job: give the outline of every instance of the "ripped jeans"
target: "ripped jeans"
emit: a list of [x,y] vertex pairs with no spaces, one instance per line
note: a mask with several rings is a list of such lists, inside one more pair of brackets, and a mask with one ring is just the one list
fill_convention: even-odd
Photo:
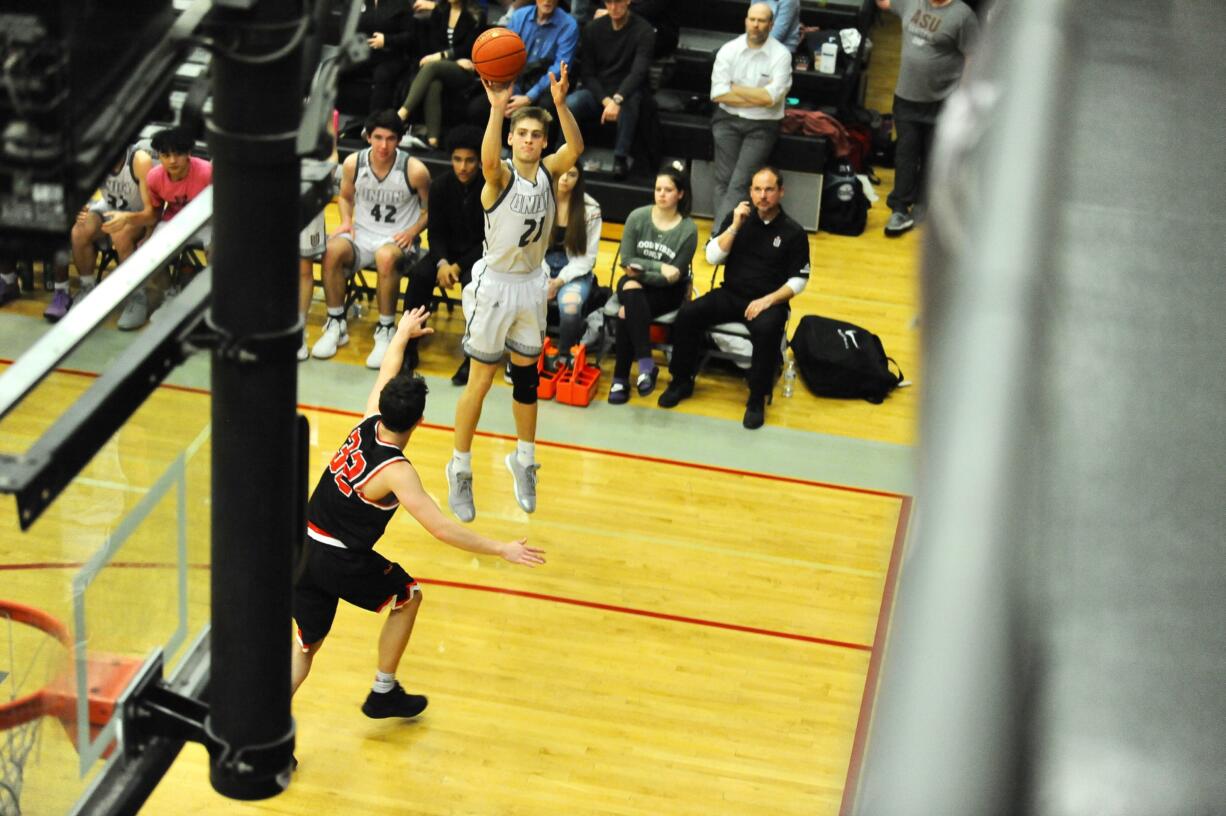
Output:
[[[555,296],[559,317],[559,331],[558,348],[562,354],[569,355],[571,347],[580,341],[586,328],[583,306],[587,300],[595,283],[595,273],[588,273],[562,285]],[[548,266],[551,278],[556,278],[568,261],[564,252],[552,251],[547,254],[545,259]]]

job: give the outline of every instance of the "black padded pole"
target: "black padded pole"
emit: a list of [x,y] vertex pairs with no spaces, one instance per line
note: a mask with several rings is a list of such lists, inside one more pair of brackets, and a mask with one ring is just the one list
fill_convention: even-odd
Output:
[[297,249],[299,226],[299,162],[295,154],[295,135],[302,109],[300,22],[303,0],[218,0],[211,34],[220,45],[213,62],[213,113],[207,123],[215,186],[212,321],[224,343],[213,355],[212,570],[212,663],[206,729],[220,747],[213,749],[210,778],[215,790],[235,799],[259,799],[279,794],[288,784],[294,733],[290,710],[291,584],[292,553],[300,532],[296,447]]

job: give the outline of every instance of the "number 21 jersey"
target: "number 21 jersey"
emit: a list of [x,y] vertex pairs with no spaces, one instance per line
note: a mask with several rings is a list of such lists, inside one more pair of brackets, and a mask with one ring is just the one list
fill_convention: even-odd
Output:
[[363,487],[374,475],[391,464],[407,460],[400,447],[379,441],[377,434],[379,415],[372,415],[356,426],[325,469],[309,501],[307,535],[316,541],[333,546],[357,550],[371,550],[381,537],[399,505],[396,495],[389,494],[377,501],[363,494]]
[[493,206],[486,211],[484,258],[487,268],[500,273],[532,274],[541,271],[549,237],[552,233],[556,210],[556,206],[550,173],[539,163],[535,179],[530,180],[520,176],[512,162],[508,162],[512,178]]

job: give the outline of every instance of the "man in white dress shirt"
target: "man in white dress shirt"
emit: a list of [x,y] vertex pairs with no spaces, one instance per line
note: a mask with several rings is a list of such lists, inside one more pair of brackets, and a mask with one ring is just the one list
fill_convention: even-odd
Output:
[[792,56],[786,48],[770,36],[774,20],[770,7],[765,3],[755,3],[749,7],[745,23],[746,33],[725,44],[717,53],[712,73],[711,99],[718,104],[712,122],[715,151],[715,177],[714,224],[720,224],[739,202],[746,199],[752,173],[767,163],[777,138],[792,77]]

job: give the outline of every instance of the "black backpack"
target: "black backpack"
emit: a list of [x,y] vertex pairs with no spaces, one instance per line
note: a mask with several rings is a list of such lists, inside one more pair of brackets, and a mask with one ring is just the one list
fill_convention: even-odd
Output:
[[836,234],[854,236],[862,234],[866,226],[867,212],[871,205],[850,162],[846,160],[837,160],[829,165],[823,176],[819,229]]
[[850,323],[809,314],[801,319],[791,341],[797,371],[811,392],[819,396],[845,398],[861,398],[875,404],[881,403],[904,379],[900,368],[897,376],[890,371],[889,364],[893,359],[886,356],[881,342],[876,334]]

